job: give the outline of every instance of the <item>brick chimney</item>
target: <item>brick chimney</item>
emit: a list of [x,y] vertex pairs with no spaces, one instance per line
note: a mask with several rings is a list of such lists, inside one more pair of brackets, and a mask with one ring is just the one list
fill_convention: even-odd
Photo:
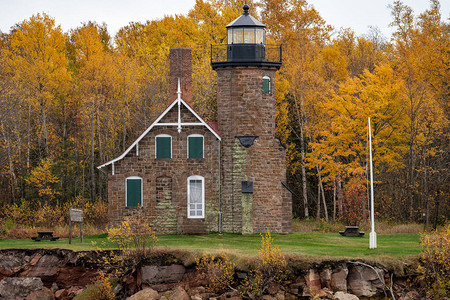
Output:
[[177,98],[177,93],[178,79],[180,79],[181,94],[181,98],[190,105],[192,106],[192,76],[191,53],[191,48],[170,48],[170,99],[171,101]]

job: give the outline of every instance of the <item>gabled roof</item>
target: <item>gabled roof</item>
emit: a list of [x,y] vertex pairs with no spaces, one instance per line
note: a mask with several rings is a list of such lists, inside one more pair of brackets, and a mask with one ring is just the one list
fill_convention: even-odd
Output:
[[[176,126],[181,133],[182,126],[197,125],[204,125],[220,142],[221,137],[219,132],[214,124],[205,122],[194,110],[191,106],[181,99],[180,83],[178,80],[178,98],[170,104],[168,108],[137,138],[132,145],[127,148],[121,155],[96,167],[99,169],[122,159],[152,130],[156,126]],[[180,115],[181,105],[187,108],[197,119],[200,123],[182,123]],[[178,105],[178,123],[159,123],[163,118],[175,105]]]

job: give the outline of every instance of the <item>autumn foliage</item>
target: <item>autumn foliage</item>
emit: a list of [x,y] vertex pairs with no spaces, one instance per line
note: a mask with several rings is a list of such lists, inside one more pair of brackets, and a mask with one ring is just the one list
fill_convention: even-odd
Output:
[[[294,214],[298,217],[312,217],[337,220],[349,212],[356,213],[348,222],[363,216],[358,212],[361,198],[348,195],[355,192],[353,178],[366,178],[368,150],[367,145],[367,118],[371,116],[377,213],[388,220],[421,221],[425,212],[426,223],[435,227],[448,219],[450,210],[448,199],[449,107],[449,23],[441,16],[439,1],[431,0],[428,9],[415,15],[411,9],[401,1],[394,1],[390,8],[394,33],[390,39],[372,26],[365,35],[358,36],[350,29],[333,29],[313,6],[305,0],[260,0],[247,2],[251,8],[251,14],[267,25],[267,44],[283,44],[283,65],[276,77],[276,133],[287,149],[288,184],[294,192]],[[106,200],[106,174],[96,169],[97,165],[121,154],[172,100],[169,96],[169,49],[173,47],[188,47],[192,48],[193,92],[194,108],[208,121],[216,121],[216,75],[210,66],[210,44],[226,44],[226,25],[242,13],[244,1],[198,0],[187,15],[175,15],[140,23],[135,21],[120,29],[114,37],[110,35],[105,24],[88,22],[65,33],[47,13],[37,14],[17,23],[8,33],[0,33],[0,188],[1,202],[7,205],[23,206],[62,207],[77,197],[87,198],[92,205]]]

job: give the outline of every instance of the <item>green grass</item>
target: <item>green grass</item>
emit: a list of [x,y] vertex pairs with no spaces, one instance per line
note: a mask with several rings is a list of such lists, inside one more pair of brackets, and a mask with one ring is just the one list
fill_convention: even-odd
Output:
[[[273,234],[274,244],[280,247],[283,253],[288,254],[335,259],[340,258],[371,258],[375,259],[382,257],[399,258],[417,254],[421,252],[418,234],[377,234],[377,249],[369,249],[369,236],[359,237],[343,237],[336,233],[295,233],[285,235]],[[172,235],[158,236],[158,248],[189,250],[200,252],[216,252],[225,251],[229,253],[250,256],[257,255],[260,247],[261,237],[257,234],[250,235],[228,234],[220,235],[214,234],[200,236]],[[12,240],[0,240],[0,249],[15,248],[64,248],[78,251],[95,249],[99,247],[106,249],[112,249],[116,246],[107,240],[106,234],[94,236],[88,236],[83,239],[85,243],[81,244],[79,238],[73,239],[70,246],[67,239],[61,239],[55,242],[45,241],[36,242],[30,239]],[[93,246],[91,242],[95,242],[97,246]]]

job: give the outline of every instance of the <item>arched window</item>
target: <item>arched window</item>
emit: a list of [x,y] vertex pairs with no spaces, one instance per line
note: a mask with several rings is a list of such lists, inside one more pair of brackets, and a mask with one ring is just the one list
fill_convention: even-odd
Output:
[[168,158],[172,158],[172,138],[170,135],[164,134],[159,134],[158,136],[157,134],[155,141],[156,145],[155,147],[156,151],[155,156],[158,159]]
[[270,77],[266,76],[265,75],[262,79],[262,89],[264,94],[270,94],[271,92],[271,90]]
[[198,134],[192,134],[188,136],[188,158],[204,158],[204,138],[202,135]]
[[143,200],[142,178],[140,177],[135,176],[131,176],[126,178],[125,188],[126,198],[126,206],[129,207],[136,207],[141,206],[143,205],[142,198]]
[[205,212],[205,196],[204,181],[204,177],[196,175],[189,177],[187,181],[188,185],[188,197],[187,202],[188,218],[204,218]]

